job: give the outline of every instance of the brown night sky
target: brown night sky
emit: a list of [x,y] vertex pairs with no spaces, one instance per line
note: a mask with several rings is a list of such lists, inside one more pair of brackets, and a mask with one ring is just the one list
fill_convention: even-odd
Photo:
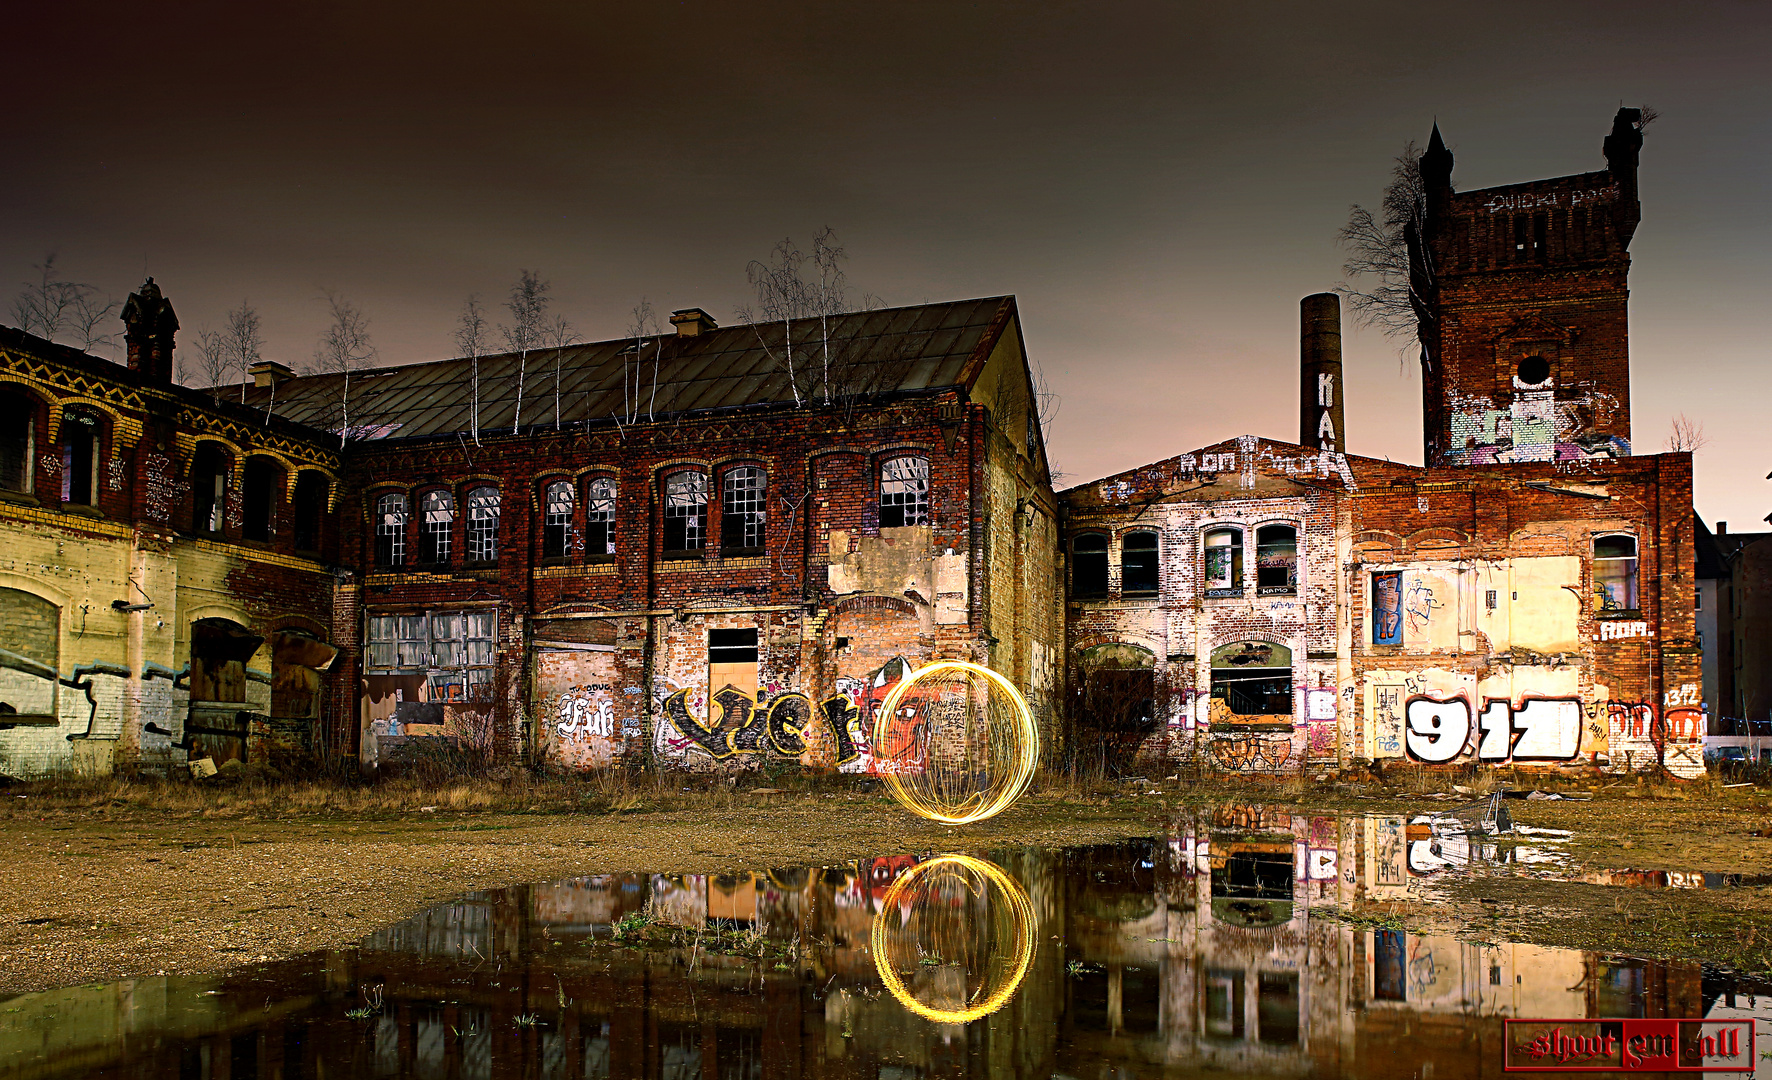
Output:
[[[1642,154],[1643,223],[1632,249],[1635,446],[1659,450],[1675,412],[1703,419],[1711,442],[1698,456],[1698,509],[1748,531],[1772,508],[1772,440],[1764,414],[1772,397],[1772,210],[1771,8],[1761,3],[1028,4],[951,3],[432,5],[36,4],[10,15],[6,92],[8,165],[0,174],[0,281],[18,282],[52,249],[68,274],[120,297],[152,272],[192,333],[247,297],[264,314],[268,357],[298,365],[312,354],[330,288],[366,308],[384,362],[443,357],[455,311],[470,292],[496,302],[523,266],[551,279],[556,307],[590,339],[618,337],[640,297],[662,310],[700,305],[725,321],[748,298],[742,267],[780,238],[834,225],[850,253],[850,282],[895,304],[1015,292],[1033,356],[1064,400],[1049,439],[1064,486],[1244,433],[1294,438],[1298,297],[1341,280],[1335,236],[1351,202],[1374,203],[1403,140],[1423,140],[1436,117],[1458,158],[1457,185],[1466,189],[1603,167],[1599,145],[1620,103],[1658,108]],[[1348,335],[1348,445],[1355,452],[1420,461],[1419,382],[1388,341],[1367,331]]]

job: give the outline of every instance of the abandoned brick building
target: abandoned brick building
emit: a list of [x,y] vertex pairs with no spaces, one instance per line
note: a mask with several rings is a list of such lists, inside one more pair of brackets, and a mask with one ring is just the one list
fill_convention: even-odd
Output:
[[[0,568],[0,616],[12,628],[1,668],[0,770],[29,775],[64,768],[160,767],[193,756],[259,758],[278,745],[315,744],[377,763],[423,737],[445,735],[576,767],[642,759],[689,766],[780,760],[857,770],[891,767],[871,758],[871,709],[906,670],[942,656],[985,662],[1023,686],[1050,731],[1061,641],[1055,508],[1015,304],[1009,296],[832,317],[826,338],[804,325],[719,326],[698,308],[676,313],[674,335],[353,373],[299,378],[277,363],[256,366],[252,385],[202,394],[170,383],[175,316],[152,282],[128,306],[129,369],[14,332],[5,341],[0,506],[12,543]],[[788,330],[801,350],[796,371],[785,348]]]
[[340,466],[336,445],[313,430],[172,383],[175,313],[151,278],[124,308],[126,367],[10,329],[0,329],[0,611],[0,773],[22,776],[65,770],[109,771],[115,762],[160,769],[191,756],[234,757],[286,737],[302,738],[321,715],[327,673],[334,665],[331,562],[337,540],[330,510]]
[[1324,293],[1302,301],[1300,430],[1297,444],[1244,436],[1061,492],[1068,578],[1066,662],[1083,744],[1126,759],[1137,755],[1234,771],[1328,770],[1387,759],[1432,764],[1533,764],[1701,772],[1704,723],[1696,629],[1690,454],[1631,457],[1626,306],[1629,241],[1638,221],[1635,173],[1641,138],[1634,110],[1622,110],[1604,144],[1607,171],[1452,195],[1452,159],[1436,131],[1421,164],[1429,216],[1414,252],[1423,327],[1425,468],[1350,455],[1343,424],[1338,297]]

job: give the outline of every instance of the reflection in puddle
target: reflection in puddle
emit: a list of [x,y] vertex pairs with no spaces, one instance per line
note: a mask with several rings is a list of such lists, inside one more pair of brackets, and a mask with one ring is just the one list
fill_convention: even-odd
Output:
[[884,985],[899,1002],[918,1015],[941,1023],[963,1024],[995,1012],[1009,1000],[1026,976],[1036,949],[1033,933],[1035,915],[1026,890],[993,863],[963,855],[944,855],[910,868],[891,885],[873,922],[870,940],[874,963]]
[[[1490,872],[1580,877],[1568,863],[1519,861],[1521,846],[1554,854],[1554,839],[1486,831],[1481,822],[1425,816],[1317,817],[1243,806],[1175,817],[1161,838],[1110,846],[989,851],[984,859],[866,858],[838,866],[760,869],[721,875],[606,874],[470,895],[378,932],[354,947],[218,976],[137,979],[0,1000],[0,1077],[274,1078],[393,1077],[434,1080],[963,1076],[1096,1079],[1228,1072],[1270,1077],[1483,1077],[1498,1073],[1504,1017],[1772,1017],[1772,984],[1685,963],[1516,944],[1493,945],[1385,927],[1398,912],[1430,909],[1433,883],[1480,863]],[[671,933],[641,948],[631,929],[650,918],[674,923]],[[1691,881],[1642,873],[1642,883],[1671,887]]]

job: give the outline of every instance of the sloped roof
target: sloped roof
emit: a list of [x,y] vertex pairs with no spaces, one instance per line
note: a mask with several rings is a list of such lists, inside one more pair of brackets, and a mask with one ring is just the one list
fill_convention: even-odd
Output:
[[[540,428],[637,418],[790,403],[795,400],[784,356],[787,327],[779,322],[728,326],[691,337],[669,334],[637,344],[633,338],[530,351],[525,366],[514,353],[479,358],[479,427],[483,433],[517,424],[519,367],[523,367],[522,428]],[[971,386],[1015,309],[1012,295],[836,315],[828,319],[834,388],[871,395],[901,394]],[[358,371],[349,378],[349,419],[353,438],[400,439],[445,436],[472,430],[473,363],[466,358]],[[281,417],[327,431],[339,429],[345,376],[328,373],[283,380],[274,387],[274,412]],[[823,357],[818,319],[790,323],[796,379],[802,398],[822,398]],[[273,402],[273,388],[247,387],[246,405],[262,409]],[[557,360],[559,411],[555,415]]]

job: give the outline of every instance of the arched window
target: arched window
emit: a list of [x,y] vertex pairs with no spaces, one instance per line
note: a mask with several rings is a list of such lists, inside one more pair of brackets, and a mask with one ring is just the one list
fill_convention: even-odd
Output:
[[1243,559],[1242,530],[1234,528],[1221,528],[1208,531],[1204,537],[1204,585],[1208,596],[1243,595]]
[[1153,531],[1140,531],[1124,534],[1121,541],[1122,594],[1144,594],[1157,593],[1159,586],[1158,558],[1159,550],[1158,534]]
[[97,503],[99,461],[103,427],[100,418],[91,411],[70,409],[63,414],[60,436],[60,453],[62,469],[62,483],[61,498],[64,503],[79,505],[93,505]]
[[489,486],[481,486],[470,490],[467,497],[467,522],[466,557],[469,562],[493,562],[497,558],[500,509],[500,495],[497,489]]
[[738,467],[727,471],[723,479],[722,492],[722,527],[721,546],[724,551],[759,551],[764,547],[766,516],[766,484],[764,470],[753,467]]
[[1257,529],[1257,583],[1258,595],[1282,595],[1295,593],[1297,585],[1297,530],[1289,525],[1267,525]]
[[1596,612],[1633,611],[1638,609],[1638,546],[1634,537],[1626,535],[1609,535],[1594,538],[1593,573]]
[[5,627],[5,649],[12,655],[7,665],[0,668],[0,723],[25,723],[27,718],[41,718],[42,727],[53,723],[56,716],[59,663],[59,607],[47,599],[15,589],[0,587],[0,626]]
[[247,458],[243,472],[242,505],[243,512],[242,535],[244,539],[256,541],[269,541],[273,531],[274,510],[278,485],[282,470],[274,460],[262,456]]
[[615,536],[614,529],[617,488],[615,480],[609,477],[598,477],[591,480],[586,490],[586,551],[591,556],[608,556],[615,554]]
[[325,511],[328,483],[325,475],[312,469],[298,473],[291,500],[294,548],[300,551],[317,551],[319,547],[321,517]]
[[1108,536],[1097,533],[1084,533],[1073,538],[1071,575],[1073,596],[1082,598],[1103,597],[1108,594]]
[[408,515],[408,504],[406,495],[402,493],[389,493],[379,497],[376,508],[375,527],[376,564],[385,567],[399,567],[405,563],[406,530]]
[[680,471],[666,476],[665,485],[663,548],[664,552],[692,552],[701,550],[705,544],[707,501],[706,478],[704,474],[692,471]]
[[193,499],[193,530],[200,532],[220,532],[223,526],[228,476],[228,457],[218,444],[205,442],[196,447],[191,476]]
[[571,551],[571,539],[575,502],[575,493],[572,481],[558,480],[547,484],[544,497],[543,556],[550,558],[563,558]]
[[881,528],[929,524],[929,464],[927,458],[906,456],[889,459],[882,463],[879,499]]
[[1287,647],[1266,641],[1238,641],[1216,648],[1211,655],[1211,685],[1212,711],[1217,714],[1222,710],[1232,716],[1290,716],[1293,712],[1291,653]]
[[450,562],[455,512],[453,494],[447,490],[440,489],[426,492],[421,499],[420,563],[427,565],[442,565]]
[[23,493],[32,492],[35,424],[37,408],[34,400],[21,394],[0,392],[0,489]]

